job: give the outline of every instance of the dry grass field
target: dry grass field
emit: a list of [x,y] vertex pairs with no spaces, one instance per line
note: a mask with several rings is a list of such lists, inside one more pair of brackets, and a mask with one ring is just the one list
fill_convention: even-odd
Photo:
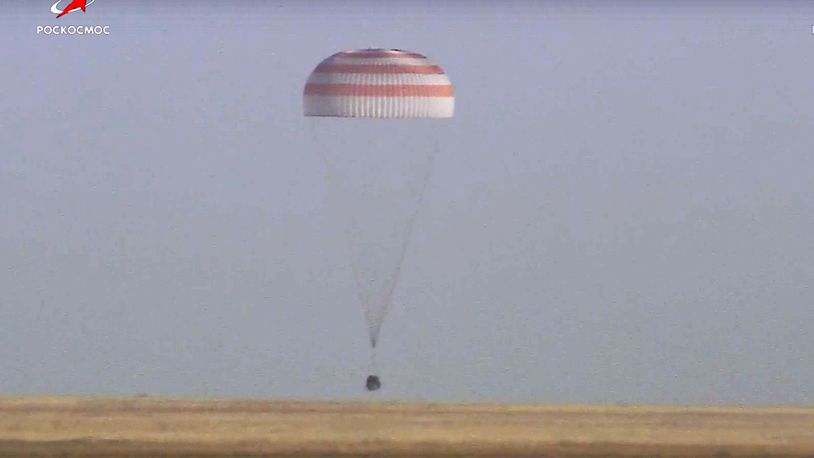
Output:
[[657,457],[814,456],[814,408],[684,408],[650,407],[401,404],[346,402],[306,402],[234,400],[177,400],[142,398],[112,399],[80,398],[0,398],[0,456],[325,456],[438,456]]

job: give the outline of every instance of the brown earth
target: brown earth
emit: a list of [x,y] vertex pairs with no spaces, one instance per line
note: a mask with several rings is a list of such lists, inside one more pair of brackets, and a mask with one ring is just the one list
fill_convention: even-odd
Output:
[[381,403],[229,400],[178,400],[143,398],[111,399],[83,398],[0,398],[0,456],[297,456],[301,457],[378,456],[536,456],[559,457],[762,457],[767,456],[814,457],[814,408],[723,408],[711,407],[479,405],[409,404]]

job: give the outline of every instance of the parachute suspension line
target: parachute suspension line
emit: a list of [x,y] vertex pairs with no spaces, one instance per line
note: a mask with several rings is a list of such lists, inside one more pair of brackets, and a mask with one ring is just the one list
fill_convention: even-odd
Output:
[[370,356],[371,354],[370,361],[369,370],[371,374],[378,374],[378,364],[377,359],[376,352],[375,348],[372,348],[371,351]]
[[[370,305],[371,299],[370,294],[365,294],[364,276],[356,261],[352,257],[351,266],[353,273],[356,287],[357,295],[361,303],[363,311],[367,314],[367,311],[370,310]],[[377,336],[370,335],[371,348],[375,350]],[[352,220],[351,227],[355,227],[356,222],[354,217]],[[368,319],[366,315],[365,317],[366,321]]]
[[[343,200],[340,194],[343,188],[338,167],[327,152],[327,146],[323,141],[322,137],[317,133],[320,129],[315,129],[314,136],[317,145],[316,150],[317,155],[325,167],[328,184],[328,190],[329,198]],[[363,272],[359,268],[354,256],[350,255],[351,267],[356,288],[356,294],[361,304],[362,311],[370,310],[371,296],[365,293],[364,280]],[[347,248],[351,250],[359,243],[359,238],[354,229],[357,227],[357,223],[356,216],[350,213],[348,224],[344,224],[347,237]],[[371,345],[375,349],[376,340],[375,336],[370,335]],[[329,208],[340,209],[342,205],[329,205]],[[342,138],[338,138],[340,149],[344,141]],[[329,135],[328,138],[337,137],[334,135]],[[313,127],[315,125],[309,122],[309,126]]]
[[[392,299],[399,280],[401,272],[406,256],[407,250],[411,242],[414,230],[432,175],[435,160],[441,147],[437,139],[432,149],[428,154],[424,170],[416,189],[417,195],[412,211],[406,223],[405,233],[400,248],[394,272],[383,297],[381,298],[383,309],[381,321],[385,319],[392,305]],[[381,386],[381,382],[378,376],[379,372],[376,355],[376,345],[380,328],[377,328],[375,333],[371,333],[370,374],[366,381],[366,389],[371,392],[378,390]],[[354,269],[357,282],[357,289],[367,311],[370,300],[370,296],[362,298],[363,282],[362,277],[354,262]],[[354,219],[352,227],[356,228]]]
[[[329,159],[330,155],[327,152],[327,145],[319,133],[320,129],[316,129],[313,123],[308,123],[312,137],[315,141],[316,146],[315,153],[324,166],[326,171],[326,176],[328,183],[328,190],[329,198],[337,199],[342,197],[335,195],[334,191],[338,191],[342,189],[340,176],[337,165]],[[375,338],[371,337],[371,354],[369,368],[369,375],[366,381],[366,387],[369,392],[377,391],[381,385],[378,375],[378,366],[375,351]],[[357,266],[355,261],[352,261],[352,268],[354,275],[356,285],[357,295],[361,303],[363,310],[368,310],[370,305],[370,298],[369,294],[364,294],[364,286],[362,272]],[[348,242],[350,242],[348,247],[352,249],[356,238],[352,230],[356,226],[357,222],[355,216],[350,215],[350,227],[345,230],[349,232]],[[330,208],[340,208],[339,206],[333,205],[329,205]],[[339,141],[343,143],[341,139]]]
[[371,392],[378,390],[381,386],[381,382],[378,376],[378,367],[376,358],[375,347],[371,349],[371,356],[369,370],[369,375],[366,380],[366,386],[367,390]]
[[[400,247],[394,271],[390,281],[381,300],[383,309],[381,317],[382,323],[392,307],[392,300],[394,293],[399,281],[401,272],[409,245],[410,245],[416,222],[418,218],[432,174],[435,159],[439,152],[440,146],[436,139],[433,149],[429,151],[424,170],[416,189],[417,195],[411,212],[406,222],[405,232],[402,243]],[[371,345],[375,354],[375,348],[378,338],[378,333],[380,329],[377,329],[374,335],[371,335]]]

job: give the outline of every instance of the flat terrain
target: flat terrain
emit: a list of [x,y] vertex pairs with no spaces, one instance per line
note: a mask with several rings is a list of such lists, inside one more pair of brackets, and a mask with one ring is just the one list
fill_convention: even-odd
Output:
[[687,408],[649,407],[402,404],[371,404],[355,402],[307,402],[228,400],[176,400],[145,398],[109,399],[83,398],[0,398],[0,456],[445,456],[674,457],[775,456],[814,457],[814,408]]

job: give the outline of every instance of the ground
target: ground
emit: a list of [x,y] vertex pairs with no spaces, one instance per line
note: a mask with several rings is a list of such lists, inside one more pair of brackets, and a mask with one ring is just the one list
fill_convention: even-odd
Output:
[[814,408],[727,408],[703,407],[490,405],[399,404],[385,403],[236,400],[174,400],[139,397],[112,399],[82,398],[0,398],[0,456],[335,456],[470,456],[629,457],[814,456]]

